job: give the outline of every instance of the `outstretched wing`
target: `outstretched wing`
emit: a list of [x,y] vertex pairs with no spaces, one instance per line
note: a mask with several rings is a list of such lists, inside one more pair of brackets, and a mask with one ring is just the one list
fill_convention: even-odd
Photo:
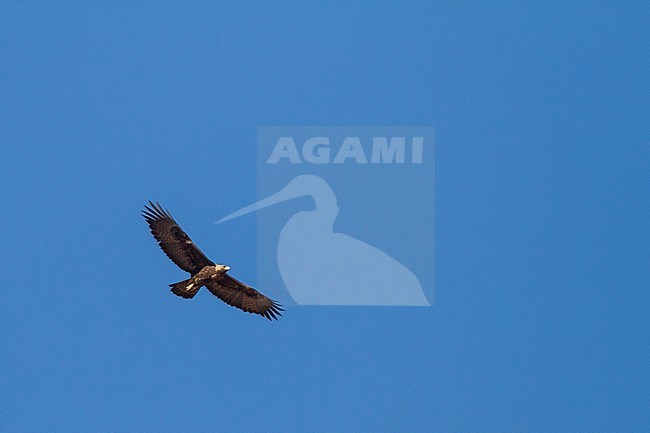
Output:
[[145,205],[145,209],[142,214],[149,226],[153,235],[166,255],[178,266],[185,271],[194,274],[201,270],[204,266],[214,265],[194,243],[173,218],[170,213],[162,208],[159,203],[154,204],[149,200],[149,206]]
[[281,311],[284,311],[281,305],[267,297],[253,288],[226,274],[224,277],[217,282],[210,282],[205,285],[209,291],[223,301],[246,312],[257,314],[265,317],[270,320],[274,319],[277,320],[277,316],[282,316]]

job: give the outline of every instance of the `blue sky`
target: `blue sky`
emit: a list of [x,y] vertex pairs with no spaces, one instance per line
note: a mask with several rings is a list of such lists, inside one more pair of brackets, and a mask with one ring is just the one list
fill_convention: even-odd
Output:
[[[649,299],[649,78],[650,6],[641,2],[547,4],[416,2],[302,4],[132,2],[64,4],[3,2],[0,6],[0,186],[2,233],[0,328],[0,424],[9,432],[217,432],[273,431],[294,432],[640,432],[649,430]],[[432,308],[294,307],[277,324],[236,311],[204,292],[190,303],[168,293],[167,284],[185,277],[157,248],[138,212],[148,199],[160,200],[211,258],[231,265],[241,279],[255,282],[255,219],[228,227],[213,225],[217,219],[256,200],[256,127],[266,125],[431,125],[436,129],[435,264],[436,303]]]

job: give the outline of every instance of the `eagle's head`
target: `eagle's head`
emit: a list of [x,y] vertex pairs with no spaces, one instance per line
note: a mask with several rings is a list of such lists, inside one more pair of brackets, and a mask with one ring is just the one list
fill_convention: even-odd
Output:
[[218,264],[214,266],[215,272],[219,275],[226,273],[229,269],[230,271],[230,267],[226,265],[220,265]]

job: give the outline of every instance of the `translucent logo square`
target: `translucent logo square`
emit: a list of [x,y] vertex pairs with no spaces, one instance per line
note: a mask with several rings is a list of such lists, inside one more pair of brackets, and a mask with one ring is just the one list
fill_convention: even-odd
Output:
[[221,223],[255,212],[257,216],[257,285],[282,299],[292,300],[300,305],[429,306],[434,300],[434,192],[435,188],[434,131],[432,127],[383,126],[379,127],[274,126],[257,128],[257,200],[223,218]]

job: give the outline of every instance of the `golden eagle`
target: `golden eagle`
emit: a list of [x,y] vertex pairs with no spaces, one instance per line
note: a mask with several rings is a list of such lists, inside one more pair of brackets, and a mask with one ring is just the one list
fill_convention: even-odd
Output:
[[191,278],[174,284],[170,284],[171,290],[174,294],[187,299],[192,299],[203,285],[213,294],[223,301],[246,312],[258,314],[270,320],[282,315],[280,311],[284,311],[280,304],[270,299],[253,288],[228,275],[229,266],[216,264],[206,257],[177,223],[168,211],[163,209],[159,203],[155,204],[149,201],[142,213],[154,236],[164,253],[181,269],[191,274]]

